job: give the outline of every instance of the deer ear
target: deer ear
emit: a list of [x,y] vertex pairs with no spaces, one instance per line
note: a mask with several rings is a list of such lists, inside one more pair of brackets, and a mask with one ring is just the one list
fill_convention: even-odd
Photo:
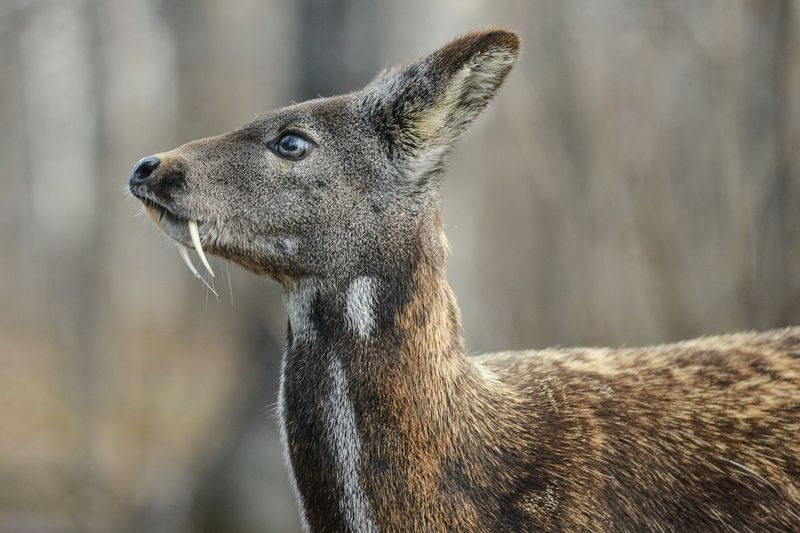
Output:
[[519,54],[519,38],[515,33],[506,30],[493,29],[469,33],[454,40],[432,54],[383,73],[365,89],[366,108],[371,120],[389,146],[391,155],[402,159],[417,158],[422,167],[419,171],[430,173],[436,170],[450,146],[486,106],[502,84]]

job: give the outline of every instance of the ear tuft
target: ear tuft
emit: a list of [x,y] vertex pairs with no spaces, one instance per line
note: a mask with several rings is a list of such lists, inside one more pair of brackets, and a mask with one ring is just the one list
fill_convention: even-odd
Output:
[[424,181],[438,170],[449,148],[486,106],[502,84],[519,55],[520,39],[514,32],[501,29],[489,29],[469,33],[455,39],[432,54],[386,72],[368,86],[364,92],[365,108],[373,124],[386,141],[391,155],[399,160],[411,180]]

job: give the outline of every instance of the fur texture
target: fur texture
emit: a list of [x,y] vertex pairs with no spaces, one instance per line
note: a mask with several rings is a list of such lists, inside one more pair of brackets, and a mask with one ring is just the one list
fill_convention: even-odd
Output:
[[[315,531],[800,531],[800,328],[706,338],[676,344],[635,349],[574,348],[466,357],[460,335],[460,314],[445,276],[446,245],[440,217],[438,183],[449,148],[496,93],[517,57],[520,41],[511,31],[489,30],[464,35],[430,55],[384,73],[364,89],[348,95],[316,100],[272,112],[231,133],[190,143],[163,155],[156,176],[132,188],[165,232],[190,247],[186,220],[198,220],[206,250],[283,283],[289,320],[278,407],[286,456],[306,527]],[[302,134],[314,148],[306,157],[292,161],[278,156],[270,147],[288,131]]]

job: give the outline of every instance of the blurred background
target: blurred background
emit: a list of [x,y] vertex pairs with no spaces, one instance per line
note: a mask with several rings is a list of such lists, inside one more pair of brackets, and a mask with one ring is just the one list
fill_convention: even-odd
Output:
[[463,311],[466,343],[471,352],[578,344],[629,345],[670,341],[698,335],[800,324],[800,4],[792,1],[492,0],[225,0],[69,0],[0,0],[0,532],[242,532],[298,530],[299,521],[280,451],[274,410],[285,321],[278,286],[217,263],[219,302],[201,286],[123,190],[133,163],[141,157],[239,126],[261,112],[318,95],[331,95],[360,87],[386,66],[431,51],[459,33],[478,27],[503,24],[521,33],[523,57],[494,103],[456,147],[442,194],[451,245],[450,276]]

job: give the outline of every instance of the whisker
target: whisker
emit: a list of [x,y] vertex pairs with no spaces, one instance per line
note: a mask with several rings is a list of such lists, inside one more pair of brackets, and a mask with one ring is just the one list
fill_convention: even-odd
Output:
[[203,277],[203,275],[198,272],[196,275],[198,279],[200,279],[207,290],[207,292],[209,291],[213,293],[218,300],[218,294],[214,287]]
[[272,403],[265,406],[260,409],[262,416],[270,418],[277,418],[278,415],[277,410],[277,402]]
[[227,276],[231,305],[233,309],[234,306],[234,302],[233,297],[232,286],[231,277],[229,271],[228,264],[226,261],[225,266],[225,268]]
[[212,276],[209,280],[211,287],[210,287],[214,295],[217,302],[218,304],[219,302],[219,296],[217,291],[216,290],[213,277]]

